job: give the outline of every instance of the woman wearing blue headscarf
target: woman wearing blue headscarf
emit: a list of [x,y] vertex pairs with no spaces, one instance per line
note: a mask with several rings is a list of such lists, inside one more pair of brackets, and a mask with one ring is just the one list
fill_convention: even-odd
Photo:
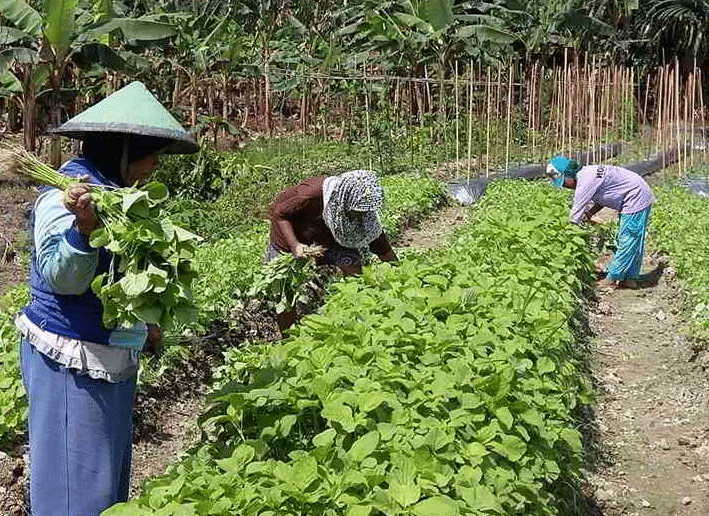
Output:
[[606,271],[606,278],[600,285],[605,286],[635,288],[641,269],[644,252],[645,235],[654,198],[652,191],[648,185],[638,174],[622,167],[607,165],[592,165],[581,167],[577,162],[559,154],[552,159],[547,168],[547,173],[553,184],[559,188],[563,187],[575,190],[570,216],[571,222],[577,224],[588,220],[605,206],[619,212],[619,229],[616,239],[617,249]]

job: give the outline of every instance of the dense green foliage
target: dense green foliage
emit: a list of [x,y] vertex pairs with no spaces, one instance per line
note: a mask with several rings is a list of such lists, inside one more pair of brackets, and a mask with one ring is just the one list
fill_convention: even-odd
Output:
[[[282,183],[283,179],[269,175],[265,181],[257,171],[256,178],[249,179],[245,176],[241,182],[243,188],[230,188],[224,196],[214,203],[201,203],[200,217],[194,219],[195,225],[205,231],[204,235],[215,240],[200,245],[193,262],[198,274],[194,290],[195,304],[200,307],[200,321],[203,325],[212,318],[223,318],[230,307],[234,306],[235,300],[244,296],[249,289],[259,268],[267,244],[268,224],[253,215],[264,210],[254,203],[254,196],[259,195],[257,202],[268,203],[278,191],[269,181],[273,181],[277,185]],[[407,223],[423,217],[445,201],[442,184],[418,174],[399,174],[381,178],[387,200],[383,221],[388,234],[395,240]],[[260,275],[260,282],[269,281]],[[251,188],[245,186],[250,184],[258,185]],[[302,169],[305,176],[307,167]],[[271,196],[266,197],[264,190]]]
[[453,247],[409,257],[396,267],[385,264],[367,268],[362,277],[338,283],[322,309],[295,328],[292,337],[280,343],[231,352],[231,370],[222,371],[223,384],[202,424],[211,438],[165,475],[150,482],[143,497],[108,510],[105,516],[194,514],[291,515],[481,515],[574,514],[573,499],[565,489],[580,477],[581,442],[573,412],[590,399],[590,385],[584,377],[581,356],[571,332],[577,297],[591,277],[592,265],[587,231],[566,223],[567,197],[542,185],[510,182],[493,186],[477,212],[475,220]]
[[[216,202],[201,202],[199,228],[215,232],[207,235],[213,240],[199,244],[192,260],[195,278],[192,284],[192,300],[198,311],[190,316],[190,329],[198,332],[208,327],[211,322],[227,320],[230,309],[244,299],[261,267],[261,262],[267,239],[268,227],[267,222],[253,215],[265,210],[256,203],[263,203],[278,190],[275,186],[266,186],[271,179],[277,187],[287,180],[299,180],[291,176],[278,179],[271,175],[264,181],[259,171],[267,169],[252,168],[244,171],[240,183],[245,188],[231,188]],[[14,326],[14,316],[26,302],[27,288],[23,287],[8,294],[0,303],[0,381],[4,387],[2,391],[3,403],[0,415],[0,441],[11,439],[24,431],[25,405],[17,359],[17,336]],[[398,235],[407,221],[424,216],[445,200],[441,184],[417,174],[386,176],[383,181],[389,200],[384,222],[391,234]],[[156,380],[163,368],[177,366],[171,356],[175,355],[182,360],[189,351],[180,346],[169,346],[165,363],[152,363],[144,377]],[[157,285],[163,277],[134,278],[126,295],[138,289]],[[136,197],[126,208],[135,209],[141,198]],[[132,232],[130,238],[147,238],[145,233]],[[176,334],[167,333],[168,342],[179,341]],[[219,161],[222,166],[229,166],[230,160]],[[301,174],[308,174],[308,167],[303,165]],[[248,172],[257,174],[255,178],[248,178]],[[152,268],[147,274],[158,274]],[[154,296],[152,292],[146,291],[145,295]],[[179,330],[185,330],[184,325],[180,325]],[[234,211],[237,206],[244,209]],[[115,286],[122,288],[119,281]],[[179,213],[174,211],[175,219]]]
[[27,405],[18,362],[19,339],[14,320],[21,307],[25,305],[28,299],[28,287],[24,285],[8,291],[0,300],[0,444],[13,440],[24,432],[27,409]]
[[709,199],[690,192],[684,187],[674,186],[672,187],[657,187],[653,190],[658,199],[653,208],[651,227],[651,237],[656,247],[670,255],[673,263],[677,268],[677,274],[690,294],[692,305],[692,315],[697,333],[704,337],[709,336],[709,255],[706,250],[709,245]]

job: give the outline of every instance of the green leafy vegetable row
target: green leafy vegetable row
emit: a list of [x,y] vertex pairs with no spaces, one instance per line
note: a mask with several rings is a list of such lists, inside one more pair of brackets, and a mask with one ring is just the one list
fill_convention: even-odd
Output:
[[22,285],[7,292],[0,300],[0,444],[10,443],[24,432],[27,413],[27,404],[18,361],[18,350],[19,344],[14,322],[15,316],[28,300],[28,285]]
[[709,255],[706,251],[709,247],[709,199],[692,193],[685,188],[677,186],[654,188],[657,201],[653,207],[651,226],[651,236],[656,246],[669,254],[677,268],[678,276],[690,293],[693,305],[692,316],[695,323],[694,329],[699,336],[705,337],[709,336]]
[[591,279],[592,264],[588,232],[566,223],[567,197],[542,185],[509,182],[491,187],[472,224],[452,248],[411,256],[395,267],[385,264],[367,268],[361,277],[340,282],[317,315],[306,317],[291,338],[280,343],[231,353],[231,366],[209,412],[201,418],[209,439],[163,476],[149,483],[142,497],[104,512],[105,516],[203,514],[344,516],[393,515],[442,516],[465,515],[572,515],[574,507],[567,488],[580,478],[581,441],[574,412],[590,400],[590,386],[583,373],[583,360],[571,333],[579,293]]

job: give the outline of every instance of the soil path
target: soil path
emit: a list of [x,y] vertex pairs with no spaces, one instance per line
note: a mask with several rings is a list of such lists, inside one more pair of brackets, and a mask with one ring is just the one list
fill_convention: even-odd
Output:
[[451,203],[444,206],[440,209],[421,220],[416,224],[405,229],[396,241],[394,245],[419,249],[431,249],[444,246],[449,242],[456,228],[463,225],[469,218],[469,208],[451,200]]
[[597,291],[598,303],[589,318],[592,332],[593,366],[597,392],[595,411],[600,463],[591,480],[594,497],[604,516],[634,516],[647,515],[707,516],[709,511],[709,394],[706,369],[709,365],[709,352],[695,346],[683,333],[687,323],[679,309],[683,295],[674,277],[675,271],[664,256],[648,251],[643,269],[649,281],[636,290],[615,290]]

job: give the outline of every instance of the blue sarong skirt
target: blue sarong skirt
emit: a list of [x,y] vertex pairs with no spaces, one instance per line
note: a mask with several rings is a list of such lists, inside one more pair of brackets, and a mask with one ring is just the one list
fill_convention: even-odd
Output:
[[640,274],[644,252],[646,229],[650,219],[651,206],[636,213],[620,215],[618,232],[616,236],[617,249],[607,270],[607,278],[616,281],[636,279]]

